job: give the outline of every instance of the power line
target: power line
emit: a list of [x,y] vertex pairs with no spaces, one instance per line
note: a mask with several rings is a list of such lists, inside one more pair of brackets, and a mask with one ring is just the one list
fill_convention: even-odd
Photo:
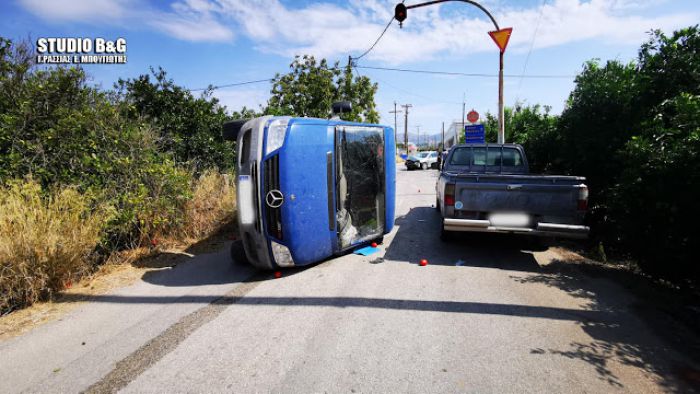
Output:
[[374,48],[381,39],[386,32],[390,26],[394,19],[393,15],[382,32],[376,40],[372,45],[372,46],[359,56],[357,57],[351,57],[352,60],[359,60],[373,50]]
[[523,70],[521,74],[521,77],[519,81],[516,96],[516,102],[521,89],[523,78],[527,69],[528,64],[530,56],[534,46],[535,41],[540,25],[543,13],[544,8],[548,0],[543,0],[540,10],[536,25],[528,52],[524,63]]
[[[498,78],[498,74],[474,73],[453,72],[426,70],[407,69],[383,67],[363,66],[356,66],[356,68],[369,69],[388,71],[405,72],[414,73],[457,76],[472,77]],[[573,75],[549,75],[545,74],[535,75],[527,75],[505,74],[504,77],[515,78],[535,78],[548,79],[565,78],[567,79],[576,77]]]
[[210,89],[213,90],[230,87],[239,86],[258,83],[265,82],[270,82],[274,79],[270,78],[269,78],[267,79],[255,80],[251,81],[239,82],[220,85],[214,86],[213,85],[206,88],[204,88],[188,89],[191,91],[202,91]]
[[[366,69],[386,71],[404,72],[437,75],[442,75],[468,77],[497,78],[498,74],[474,73],[452,72],[445,71],[423,70],[409,69],[382,67],[352,65],[360,76],[358,69]],[[209,90],[215,90],[224,88],[233,87],[266,82],[272,82],[274,78],[263,79],[231,83],[219,85],[214,85],[204,88],[189,89],[191,92]],[[503,77],[514,78],[529,78],[552,79],[563,78],[567,79],[576,77],[573,75],[549,75],[545,74],[535,75],[522,75],[507,74]],[[403,92],[427,99],[431,99],[425,96],[421,96],[404,90]],[[402,90],[385,82],[380,80],[380,81],[398,90]],[[339,70],[339,67],[334,67],[329,70]]]

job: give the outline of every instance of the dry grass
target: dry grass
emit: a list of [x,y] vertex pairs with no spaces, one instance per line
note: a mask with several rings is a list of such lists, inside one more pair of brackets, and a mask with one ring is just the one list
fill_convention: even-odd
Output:
[[[93,273],[96,267],[91,258],[110,216],[110,210],[100,206],[96,208],[93,200],[71,188],[64,188],[46,196],[36,182],[29,180],[15,182],[4,188],[0,188],[0,315],[30,305],[39,300],[52,298],[55,293],[76,284],[82,278]],[[164,247],[184,248],[218,232],[234,219],[235,201],[235,188],[229,175],[212,171],[204,174],[191,183],[191,198],[178,208],[183,218],[181,224],[160,235],[154,243],[114,253],[108,257],[102,268],[117,264],[131,264],[150,255],[155,255]],[[82,283],[90,280],[89,275]]]
[[202,175],[195,182],[193,188],[193,197],[185,204],[185,214],[184,225],[180,228],[178,236],[189,241],[198,240],[215,233],[232,220],[235,208],[235,190],[232,177],[226,174],[211,171]]
[[43,196],[40,185],[31,180],[12,182],[8,187],[0,189],[0,314],[22,306],[28,305],[63,288],[92,269],[89,257],[99,242],[101,233],[109,215],[108,210],[102,208],[94,209],[92,201],[72,188],[65,188],[52,193],[47,197]]

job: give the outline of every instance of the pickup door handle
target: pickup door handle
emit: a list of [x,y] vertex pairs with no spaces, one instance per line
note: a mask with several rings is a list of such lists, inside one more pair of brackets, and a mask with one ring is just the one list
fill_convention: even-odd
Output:
[[522,188],[522,185],[507,185],[507,190],[518,190]]

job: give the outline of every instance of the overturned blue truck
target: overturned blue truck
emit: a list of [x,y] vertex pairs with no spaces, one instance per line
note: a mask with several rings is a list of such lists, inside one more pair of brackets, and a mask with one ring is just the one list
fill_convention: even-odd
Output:
[[[237,219],[240,238],[231,245],[231,255],[234,263],[247,262],[258,268],[267,269],[309,265],[380,239],[392,230],[394,221],[396,185],[394,130],[380,125],[342,121],[337,117],[328,119],[270,116],[264,116],[252,119],[227,122],[223,128],[224,139],[236,142],[236,191],[238,212]],[[335,103],[333,111],[337,113],[348,109],[350,103]]]

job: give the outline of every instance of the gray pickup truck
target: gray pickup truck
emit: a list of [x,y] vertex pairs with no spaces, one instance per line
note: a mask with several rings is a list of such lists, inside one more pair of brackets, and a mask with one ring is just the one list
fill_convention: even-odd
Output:
[[567,238],[586,238],[590,229],[582,223],[588,203],[588,190],[583,177],[567,176],[530,175],[527,159],[522,146],[514,144],[462,144],[452,148],[446,158],[436,185],[437,198],[436,205],[442,216],[442,239],[447,240],[453,231],[510,233]]

